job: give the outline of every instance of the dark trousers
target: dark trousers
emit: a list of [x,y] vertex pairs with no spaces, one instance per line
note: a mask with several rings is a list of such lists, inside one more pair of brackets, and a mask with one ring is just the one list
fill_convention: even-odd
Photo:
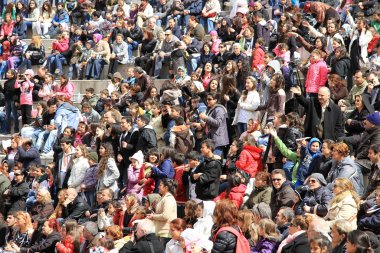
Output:
[[22,124],[24,124],[22,125],[29,124],[27,125],[31,124],[31,119],[32,105],[21,105]]

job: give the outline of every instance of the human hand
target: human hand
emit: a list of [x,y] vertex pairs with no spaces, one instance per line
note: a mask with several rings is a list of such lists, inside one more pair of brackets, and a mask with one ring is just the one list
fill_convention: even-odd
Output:
[[225,94],[224,96],[224,100],[226,100],[227,102],[231,99],[230,98],[229,96]]
[[308,213],[310,213],[311,209],[311,207],[306,205],[304,207],[303,205],[303,210]]
[[205,113],[201,113],[200,115],[199,113],[199,117],[203,120],[207,119],[208,117]]
[[276,131],[275,128],[271,127],[270,129],[269,127],[269,132],[273,137],[277,137],[278,136]]
[[345,122],[349,125],[350,125],[352,121],[352,119],[349,119]]
[[289,90],[292,92],[296,95],[301,95],[301,88],[298,86],[294,86],[296,87],[293,87]]
[[122,155],[120,154],[118,154],[117,157],[118,162],[121,162],[123,159]]
[[197,173],[193,175],[193,179],[195,180],[198,180],[201,176],[203,173]]
[[128,143],[124,141],[122,141],[122,148],[127,148]]

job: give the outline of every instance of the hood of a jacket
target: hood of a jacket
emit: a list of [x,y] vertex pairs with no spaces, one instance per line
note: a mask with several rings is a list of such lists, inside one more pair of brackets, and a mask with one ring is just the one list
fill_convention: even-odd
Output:
[[[310,140],[308,144],[308,151],[311,152],[309,153],[313,155],[319,153],[320,153],[322,145],[322,144],[318,138],[314,138],[310,139]],[[316,152],[315,153],[311,151],[311,144],[315,142],[318,142],[319,144],[319,150]]]
[[211,216],[212,218],[216,204],[214,201],[203,201],[203,218],[207,217],[205,216]]
[[248,187],[244,184],[239,184],[241,185],[236,186],[231,189],[231,192],[236,193],[240,193],[244,194],[247,188]]
[[274,69],[274,73],[280,73],[281,71],[281,65],[279,61],[277,60],[274,60],[270,61],[267,65],[268,67],[272,67]]
[[370,99],[369,95],[363,94],[362,95],[362,101],[364,108],[366,108],[370,114],[374,112],[375,110],[373,106],[374,105],[371,105]]

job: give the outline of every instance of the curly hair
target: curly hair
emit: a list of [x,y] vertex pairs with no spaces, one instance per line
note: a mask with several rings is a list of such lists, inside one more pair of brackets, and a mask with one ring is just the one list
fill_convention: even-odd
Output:
[[105,149],[105,153],[104,154],[101,158],[99,164],[98,176],[99,178],[103,176],[105,172],[107,165],[109,159],[114,157],[114,153],[113,149],[112,144],[111,144],[107,142],[99,144],[101,145],[99,146],[102,147]]

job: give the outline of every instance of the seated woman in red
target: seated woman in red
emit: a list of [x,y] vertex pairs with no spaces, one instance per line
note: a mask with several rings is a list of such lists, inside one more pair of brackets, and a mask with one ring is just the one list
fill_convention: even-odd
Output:
[[237,168],[246,172],[253,178],[256,176],[257,172],[261,171],[263,167],[262,163],[261,158],[262,149],[256,147],[256,141],[253,135],[249,135],[245,138],[243,150],[240,154],[239,158],[236,162],[236,166]]

